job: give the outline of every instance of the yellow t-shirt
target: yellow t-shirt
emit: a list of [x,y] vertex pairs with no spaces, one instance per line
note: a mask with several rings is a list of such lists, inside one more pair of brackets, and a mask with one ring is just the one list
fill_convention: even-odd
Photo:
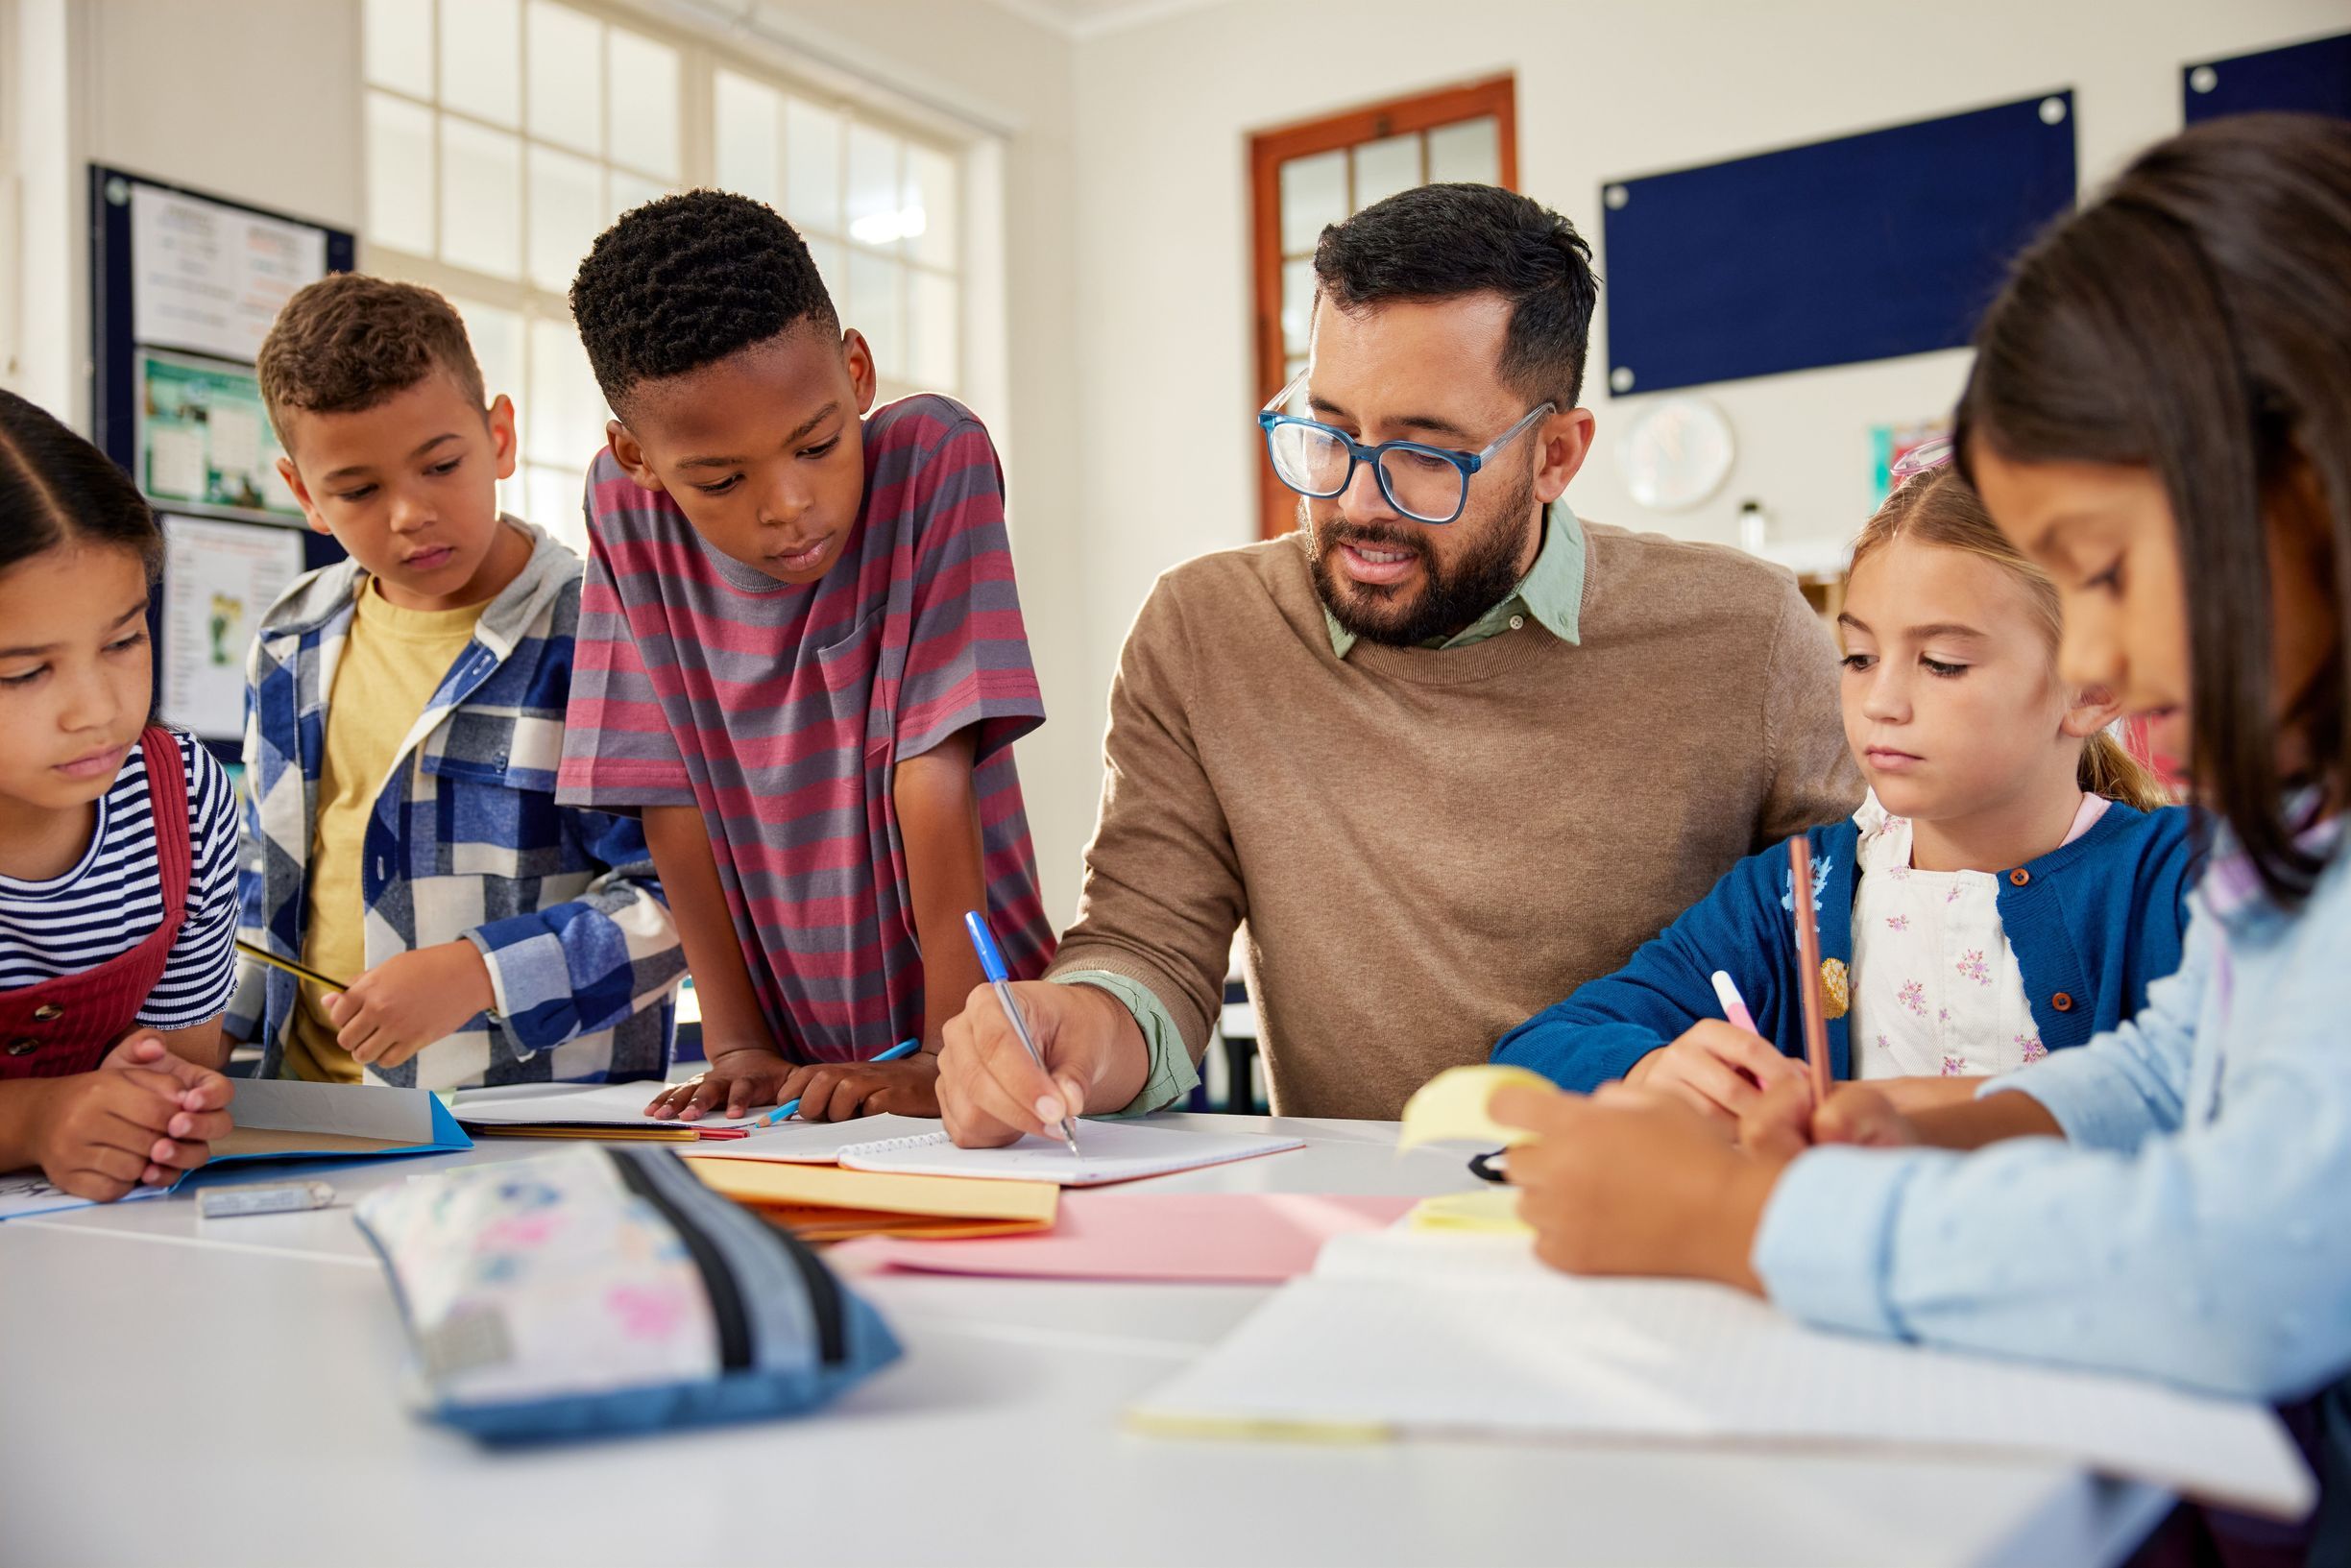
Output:
[[[361,871],[366,829],[376,799],[410,730],[473,637],[484,605],[434,612],[401,609],[383,599],[371,579],[364,579],[328,696],[325,753],[318,784],[316,827],[308,870],[309,905],[302,961],[308,967],[348,983],[367,969]],[[337,1031],[323,1010],[321,988],[302,981],[286,1039],[283,1074],[311,1081],[360,1082],[363,1070],[334,1039]]]

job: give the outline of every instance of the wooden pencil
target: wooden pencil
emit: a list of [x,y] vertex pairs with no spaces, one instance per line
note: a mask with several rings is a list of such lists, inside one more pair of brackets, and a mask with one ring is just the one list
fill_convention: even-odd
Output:
[[1822,983],[1820,944],[1816,913],[1813,903],[1812,861],[1807,838],[1800,832],[1789,840],[1791,898],[1798,938],[1798,977],[1806,1061],[1816,1106],[1826,1102],[1831,1084]]
[[234,942],[235,951],[259,962],[328,990],[338,992],[348,989],[346,985],[298,963],[285,959],[239,939]]

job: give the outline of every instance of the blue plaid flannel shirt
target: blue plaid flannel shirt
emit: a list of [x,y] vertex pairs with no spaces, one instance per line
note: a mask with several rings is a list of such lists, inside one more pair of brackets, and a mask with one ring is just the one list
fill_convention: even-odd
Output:
[[[555,804],[583,565],[576,553],[526,523],[506,519],[531,536],[534,550],[521,575],[486,607],[473,637],[416,722],[373,810],[361,868],[368,966],[412,949],[465,938],[481,950],[493,983],[496,1007],[395,1069],[369,1069],[371,1081],[437,1089],[519,1082],[659,1078],[667,1073],[674,1037],[674,992],[684,973],[683,955],[638,819]],[[349,560],[304,575],[267,613],[249,661],[238,885],[240,940],[297,961],[303,950],[318,788],[333,671],[351,625],[361,568]],[[297,983],[242,954],[227,1025],[231,1037],[263,1045],[262,1076],[279,1075]]]

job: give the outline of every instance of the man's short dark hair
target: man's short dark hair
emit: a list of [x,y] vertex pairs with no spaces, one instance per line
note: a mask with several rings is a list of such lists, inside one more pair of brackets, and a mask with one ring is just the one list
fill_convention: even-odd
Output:
[[267,411],[282,444],[292,413],[355,413],[374,408],[423,381],[436,370],[448,374],[477,410],[487,404],[484,380],[460,316],[443,296],[420,285],[358,274],[331,274],[298,290],[283,305],[257,353],[256,375]]
[[1512,312],[1498,369],[1504,382],[1534,400],[1552,399],[1563,410],[1579,402],[1589,329],[1598,292],[1588,245],[1566,219],[1527,197],[1493,185],[1440,183],[1412,188],[1382,200],[1322,231],[1313,259],[1319,289],[1342,311],[1352,312],[1396,301],[1444,300],[1478,293],[1496,293],[1511,303]]
[[747,197],[706,188],[660,198],[626,213],[597,238],[575,277],[570,295],[573,317],[600,389],[617,412],[637,383],[690,373],[807,322],[837,333],[839,317],[803,239],[773,208]]

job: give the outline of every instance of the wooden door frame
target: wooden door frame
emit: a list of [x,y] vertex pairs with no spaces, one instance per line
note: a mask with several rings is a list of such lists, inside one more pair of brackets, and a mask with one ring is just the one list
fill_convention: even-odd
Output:
[[[1405,96],[1254,133],[1249,138],[1253,328],[1251,360],[1256,387],[1252,401],[1261,401],[1279,389],[1285,359],[1280,321],[1282,266],[1278,170],[1288,160],[1491,115],[1497,124],[1497,168],[1503,187],[1517,188],[1515,76],[1506,74]],[[1272,475],[1265,458],[1262,437],[1251,427],[1251,460],[1260,475],[1260,538],[1274,538],[1292,528],[1297,497]]]

